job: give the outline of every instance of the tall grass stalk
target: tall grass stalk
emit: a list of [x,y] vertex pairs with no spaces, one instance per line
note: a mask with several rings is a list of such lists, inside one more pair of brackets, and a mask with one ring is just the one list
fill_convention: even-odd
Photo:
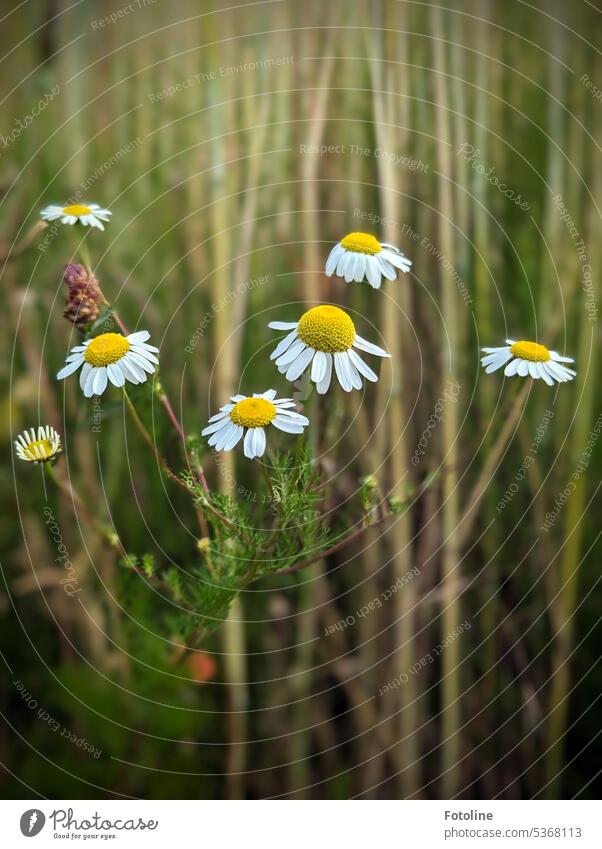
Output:
[[[442,638],[456,631],[461,621],[460,572],[457,529],[459,515],[458,492],[458,455],[457,446],[458,404],[449,404],[442,426],[443,478],[442,495]],[[452,161],[453,144],[451,123],[453,114],[449,106],[449,95],[446,83],[447,64],[443,32],[443,18],[441,10],[438,6],[432,12],[433,55],[435,102],[435,123],[437,131],[438,203],[438,228],[440,244],[444,255],[451,267],[455,268],[455,248],[453,228],[454,214],[452,187],[453,174]],[[442,655],[442,733],[441,748],[442,784],[441,791],[444,798],[453,798],[460,788],[460,774],[457,766],[461,753],[460,716],[461,682],[460,677],[461,640],[454,640]],[[453,383],[458,380],[457,363],[459,351],[457,293],[452,276],[442,270],[441,279],[441,298],[444,328],[448,338],[441,351],[443,380]]]

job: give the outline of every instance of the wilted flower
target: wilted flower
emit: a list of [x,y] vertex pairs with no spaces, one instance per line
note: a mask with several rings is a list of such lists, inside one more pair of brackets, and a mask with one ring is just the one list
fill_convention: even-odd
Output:
[[311,379],[316,385],[317,393],[322,394],[327,392],[331,382],[333,364],[340,384],[345,391],[363,388],[362,376],[375,383],[379,378],[356,352],[354,348],[382,357],[391,357],[383,349],[365,340],[356,333],[354,323],[348,314],[337,306],[321,305],[306,311],[298,322],[269,322],[269,328],[280,330],[293,330],[279,344],[271,355],[281,373],[285,374],[287,380],[295,382],[311,363]]
[[396,267],[404,272],[408,272],[412,264],[396,247],[386,243],[381,243],[372,235],[359,232],[353,232],[344,237],[331,251],[326,263],[325,274],[330,277],[333,273],[349,282],[362,282],[365,278],[373,288],[379,289],[381,285],[381,275],[390,280],[394,280],[397,276]]
[[101,395],[105,391],[108,380],[116,387],[122,387],[126,380],[136,385],[145,382],[149,373],[154,373],[158,358],[154,355],[159,352],[157,347],[145,344],[151,335],[147,331],[140,331],[126,336],[116,333],[104,333],[73,348],[67,358],[66,365],[56,376],[60,380],[70,375],[83,365],[80,377],[80,385],[85,396]]
[[55,205],[51,205],[42,210],[40,214],[42,219],[48,221],[53,221],[60,219],[61,223],[72,225],[78,222],[86,226],[96,227],[101,230],[105,230],[102,221],[107,222],[111,214],[110,210],[102,208],[97,204],[75,204],[62,207]]
[[505,366],[504,372],[505,376],[512,376],[517,374],[522,377],[530,376],[534,379],[542,379],[550,386],[557,382],[565,382],[570,381],[576,376],[576,372],[560,363],[574,363],[572,358],[562,356],[538,343],[522,340],[516,342],[507,338],[507,346],[483,348],[482,351],[487,355],[480,360],[488,374]]
[[61,450],[61,442],[59,434],[51,426],[38,426],[37,436],[34,428],[24,431],[20,434],[15,442],[16,453],[19,459],[36,464],[51,461]]
[[211,418],[208,425],[202,432],[202,436],[210,436],[208,443],[217,451],[228,451],[234,448],[244,435],[244,453],[247,458],[252,459],[263,456],[266,446],[266,437],[264,428],[271,424],[279,430],[292,434],[301,434],[304,428],[309,425],[309,420],[291,409],[296,405],[292,399],[275,400],[276,390],[271,389],[262,394],[254,394],[252,398],[242,395],[233,396],[230,403],[220,408],[220,412]]
[[97,281],[93,274],[89,273],[84,266],[77,264],[67,264],[65,269],[63,278],[68,287],[67,303],[64,312],[64,317],[74,325],[79,326],[96,321],[99,315],[103,297]]

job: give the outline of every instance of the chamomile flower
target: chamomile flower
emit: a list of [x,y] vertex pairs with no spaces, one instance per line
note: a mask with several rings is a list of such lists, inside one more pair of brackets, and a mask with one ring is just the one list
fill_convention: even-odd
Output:
[[146,343],[150,336],[146,330],[124,336],[118,333],[104,333],[73,348],[67,358],[65,367],[57,374],[57,379],[61,380],[72,374],[81,366],[80,384],[85,397],[100,396],[105,390],[109,380],[115,387],[122,387],[126,381],[136,384],[146,382],[148,374],[153,374],[159,359],[155,356],[159,349]]
[[40,214],[42,219],[48,221],[53,221],[60,219],[63,224],[75,225],[78,222],[86,226],[96,227],[102,231],[104,227],[102,222],[107,222],[112,214],[110,210],[102,208],[97,204],[75,204],[62,207],[57,205],[51,205],[42,210]]
[[549,386],[553,385],[555,381],[559,383],[570,381],[576,376],[576,372],[561,364],[575,362],[572,358],[562,356],[538,343],[523,340],[519,341],[506,339],[507,346],[482,348],[486,355],[480,360],[487,373],[493,372],[505,366],[504,372],[505,376],[512,376],[517,374],[522,377],[530,376],[534,379],[543,379]]
[[290,381],[296,381],[311,364],[311,379],[316,385],[318,394],[325,394],[330,387],[333,366],[341,387],[347,392],[363,388],[362,376],[373,383],[379,378],[357,353],[356,349],[381,357],[391,357],[383,349],[365,340],[357,334],[352,320],[346,312],[334,305],[321,305],[306,311],[298,322],[270,322],[268,327],[278,330],[290,330],[289,334],[281,341],[271,355],[279,371]]
[[39,426],[37,432],[32,427],[29,431],[25,430],[20,434],[15,442],[16,453],[18,458],[24,461],[36,464],[51,461],[61,450],[61,440],[59,434],[50,426]]
[[294,412],[295,402],[289,398],[276,400],[276,390],[271,389],[262,394],[255,394],[251,397],[240,395],[232,396],[231,402],[221,407],[219,412],[210,418],[208,426],[202,430],[202,435],[210,437],[208,442],[217,452],[232,450],[244,436],[244,453],[247,458],[252,459],[263,456],[266,446],[265,428],[269,425],[290,434],[301,434],[310,421],[306,417]]
[[326,263],[325,274],[330,277],[333,273],[349,282],[362,282],[365,278],[373,288],[377,289],[381,287],[382,276],[390,280],[395,280],[397,275],[396,268],[407,273],[413,263],[395,247],[386,243],[381,243],[373,236],[367,233],[353,232],[344,237],[331,251]]

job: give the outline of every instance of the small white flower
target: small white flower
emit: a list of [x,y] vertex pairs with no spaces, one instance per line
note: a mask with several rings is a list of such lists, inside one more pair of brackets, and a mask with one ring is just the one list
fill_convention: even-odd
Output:
[[73,348],[67,358],[66,365],[56,376],[60,380],[70,375],[83,365],[80,377],[80,384],[85,397],[100,395],[105,391],[108,380],[116,387],[122,387],[126,380],[134,384],[146,382],[148,374],[153,374],[159,359],[155,356],[159,349],[145,343],[151,335],[146,331],[140,331],[126,336],[116,333],[104,333]]
[[78,222],[86,226],[96,227],[101,230],[105,230],[102,222],[107,222],[112,214],[110,210],[102,208],[97,204],[75,204],[62,207],[55,205],[51,205],[42,210],[40,214],[42,219],[48,221],[52,221],[60,219],[61,223],[72,225]]
[[362,376],[373,383],[379,378],[356,352],[354,348],[382,357],[391,357],[383,349],[365,340],[356,333],[353,321],[345,311],[333,305],[321,305],[306,311],[298,322],[270,322],[268,326],[273,329],[291,331],[278,345],[271,355],[279,371],[291,382],[295,382],[311,364],[311,377],[319,394],[325,394],[330,387],[333,366],[341,387],[347,392],[363,388]]
[[331,251],[326,263],[325,274],[330,277],[333,273],[349,282],[362,282],[365,278],[373,288],[377,289],[381,288],[381,275],[390,280],[396,279],[397,273],[395,269],[399,269],[403,272],[408,272],[413,263],[407,258],[395,247],[386,243],[380,243],[373,235],[357,232],[353,232],[344,237]]
[[562,356],[538,343],[523,340],[517,341],[506,339],[506,346],[482,348],[482,351],[487,355],[480,360],[487,373],[491,373],[505,366],[504,372],[506,376],[518,375],[524,377],[529,376],[535,379],[542,378],[549,386],[553,385],[555,381],[560,383],[570,381],[576,376],[576,372],[561,363],[574,363],[572,358]]
[[310,421],[306,417],[293,411],[296,402],[288,398],[276,400],[276,390],[271,389],[262,394],[255,394],[251,397],[240,395],[232,396],[231,402],[220,408],[220,412],[210,418],[208,426],[202,430],[202,436],[210,436],[208,443],[217,451],[228,451],[233,449],[244,435],[244,453],[247,458],[252,459],[263,456],[266,446],[265,428],[270,424],[282,431],[292,434],[301,434]]
[[38,426],[37,436],[34,428],[24,431],[20,434],[15,442],[16,453],[19,459],[36,464],[49,461],[55,457],[61,450],[61,442],[59,434],[51,426]]

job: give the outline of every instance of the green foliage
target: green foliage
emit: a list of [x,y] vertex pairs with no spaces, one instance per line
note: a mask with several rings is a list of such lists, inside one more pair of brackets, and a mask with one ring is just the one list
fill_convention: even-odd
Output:
[[320,508],[325,490],[316,467],[311,461],[309,447],[300,439],[293,450],[274,454],[270,473],[266,475],[263,496],[250,499],[237,499],[222,493],[208,493],[189,471],[180,476],[188,489],[195,507],[202,514],[209,529],[209,537],[199,541],[192,564],[185,567],[171,565],[164,568],[157,567],[153,555],[130,555],[125,564],[129,569],[147,577],[159,591],[155,597],[152,619],[163,618],[168,632],[182,634],[192,646],[204,639],[227,617],[232,601],[240,591],[252,582],[268,576],[274,576],[315,560],[334,542],[344,538],[345,530],[335,533],[325,523]]

